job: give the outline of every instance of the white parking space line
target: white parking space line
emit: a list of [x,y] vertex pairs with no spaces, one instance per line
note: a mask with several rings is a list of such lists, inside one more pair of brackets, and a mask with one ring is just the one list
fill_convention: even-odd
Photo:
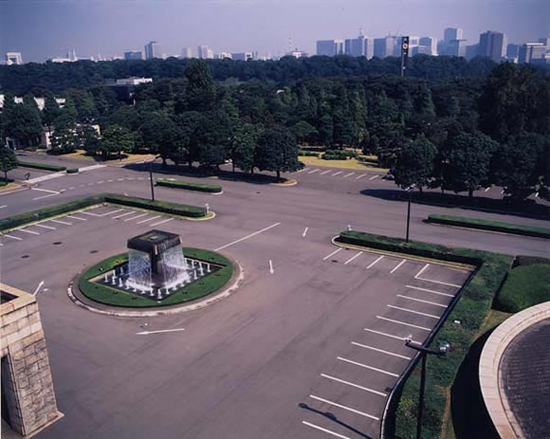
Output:
[[52,190],[41,188],[32,187],[31,190],[45,192],[53,194],[60,194],[60,192],[58,191]]
[[309,395],[310,397],[311,398],[324,403],[331,405],[335,407],[341,408],[348,411],[361,415],[374,420],[379,421],[379,418],[374,416],[346,406],[318,397],[314,395]]
[[1,235],[9,238],[10,238],[14,240],[22,241],[23,239],[18,237],[7,234],[5,234]]
[[300,170],[295,173],[300,173],[305,171],[308,169],[304,168]]
[[382,353],[399,358],[401,358],[406,360],[410,360],[413,358],[402,355],[387,351],[377,348],[366,345],[356,342],[352,341],[351,343],[352,345],[371,350]]
[[444,308],[445,308],[449,307],[446,305],[433,302],[425,300],[419,299],[412,297],[407,296],[405,295],[397,294],[397,297],[399,297],[410,300],[418,302],[432,305],[437,306]]
[[351,439],[350,437],[346,436],[340,434],[324,428],[316,425],[312,423],[306,421],[302,421],[303,424],[307,426],[311,427],[317,430],[322,431],[328,434],[341,439]]
[[355,172],[350,172],[352,173],[349,173],[343,176],[343,178],[346,178],[350,176],[355,174]]
[[371,181],[380,177],[380,175],[376,175],[370,178],[368,179]]
[[[406,339],[406,337],[393,335],[379,331],[373,330],[368,328],[364,328],[365,331],[379,335],[403,341],[407,340]],[[418,344],[422,344],[422,343],[417,341],[411,340],[411,343]]]
[[338,249],[334,251],[328,255],[323,258],[323,261],[326,260],[332,256],[336,254],[342,250],[342,248],[338,248]]
[[142,213],[144,214],[136,215],[138,216],[128,218],[124,220],[125,222],[134,220],[140,218],[144,217],[142,216],[146,216],[149,214],[147,213]]
[[1,207],[0,205],[0,209],[6,208],[8,206],[6,205],[2,205]]
[[173,220],[175,218],[168,218],[168,219],[158,222],[151,224],[149,225],[152,227],[168,222]]
[[218,251],[245,240],[252,237],[271,229],[280,225],[282,223],[278,222],[256,232],[250,234],[244,237],[225,245],[214,250]]
[[40,235],[40,233],[30,230],[24,229],[17,229],[18,231],[27,233],[35,235]]
[[135,211],[131,211],[124,213],[125,214],[118,215],[114,217],[111,218],[113,219],[117,219],[122,218],[129,215],[135,214]]
[[343,171],[339,171],[331,175],[333,177],[343,173]]
[[308,174],[312,174],[320,171],[319,169],[315,169],[309,172],[308,173]]
[[410,285],[406,285],[406,288],[408,288],[421,291],[430,293],[443,296],[450,297],[454,297],[454,295],[446,293],[444,293],[432,290],[414,286]]
[[390,274],[392,274],[400,268],[406,261],[406,259],[403,259],[399,264],[390,271]]
[[375,394],[383,397],[387,397],[387,394],[382,392],[358,385],[344,380],[322,373],[321,376],[330,380],[331,380],[344,384]]
[[350,263],[351,262],[362,254],[363,254],[363,251],[361,251],[355,255],[345,262],[344,265],[346,265]]
[[388,304],[387,307],[398,310],[415,314],[420,315],[438,320],[439,320],[440,317],[438,316],[409,309]]
[[427,331],[431,331],[432,329],[420,326],[405,322],[393,319],[391,319],[381,316],[377,315],[376,318],[386,321],[398,324],[405,326],[411,327]]
[[161,217],[160,214],[159,216],[155,216],[141,221],[137,222],[137,224],[141,224],[147,222],[148,222]]
[[491,188],[492,187],[488,187],[484,189],[484,192],[488,192]]
[[100,216],[106,216],[123,211],[125,209],[118,209],[113,211],[112,211],[101,214]]
[[79,213],[84,214],[91,216],[99,217],[102,215],[91,212],[83,211]]
[[366,176],[368,174],[362,174],[357,177],[356,178],[357,180],[362,178]]
[[387,376],[399,377],[399,375],[388,371],[370,366],[351,360],[341,357],[337,357],[338,360],[346,362],[360,367],[378,372],[384,374],[389,375]]
[[419,279],[417,278],[428,268],[430,264],[426,264],[414,277],[415,279]]
[[87,219],[82,218],[70,215],[66,215],[67,218],[83,221],[87,221]]
[[53,220],[49,220],[49,221],[65,225],[67,225],[71,226],[73,224],[71,223],[59,220],[51,219]]
[[333,171],[329,170],[327,170],[322,172],[321,171],[320,175],[324,175]]
[[40,224],[34,224],[35,226],[40,227],[46,229],[52,230],[56,230],[56,228],[54,227],[44,225]]
[[376,260],[366,267],[366,269],[370,269],[372,267],[378,262],[384,258],[384,255],[381,256],[376,259]]

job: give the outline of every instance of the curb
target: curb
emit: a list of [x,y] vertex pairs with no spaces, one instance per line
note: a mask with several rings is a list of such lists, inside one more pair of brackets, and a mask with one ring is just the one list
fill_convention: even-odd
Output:
[[289,187],[294,186],[298,184],[298,181],[293,179],[289,180],[285,181],[287,182],[279,183],[270,183],[270,185],[280,187]]

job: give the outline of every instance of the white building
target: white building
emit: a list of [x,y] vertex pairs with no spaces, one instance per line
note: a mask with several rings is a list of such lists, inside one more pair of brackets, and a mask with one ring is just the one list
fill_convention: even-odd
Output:
[[186,59],[193,58],[193,55],[191,47],[184,47],[181,52],[181,57],[182,59]]
[[153,78],[137,77],[128,77],[130,78],[117,79],[116,81],[116,85],[132,85],[134,86],[153,82]]
[[211,49],[207,46],[198,46],[198,57],[201,59],[213,59],[214,57],[214,53],[212,49]]
[[216,59],[232,59],[232,54],[227,52],[219,52],[221,53],[217,53],[215,56]]
[[[34,99],[36,103],[39,110],[41,111],[44,109],[45,103],[45,99],[42,97],[34,97]],[[5,96],[4,94],[0,94],[0,114],[2,111],[4,106],[5,100]],[[65,98],[55,98],[55,99],[61,109],[65,104]],[[23,97],[14,97],[14,102],[18,104],[24,103],[23,102]]]
[[148,59],[159,58],[161,57],[161,49],[159,44],[155,41],[150,41],[149,43],[144,46],[145,59],[150,60]]
[[437,45],[438,47],[438,39],[433,37],[426,36],[419,39],[419,45],[416,52],[434,56],[438,55]]
[[245,52],[243,53],[232,53],[232,59],[235,60],[246,61],[250,59],[253,59],[253,54],[250,52]]
[[5,60],[7,65],[19,65],[23,64],[22,58],[22,54],[19,52],[7,52],[5,56]]
[[534,43],[526,43],[519,47],[518,56],[518,63],[531,63],[535,60],[541,60],[545,58],[546,52],[546,46],[541,42]]

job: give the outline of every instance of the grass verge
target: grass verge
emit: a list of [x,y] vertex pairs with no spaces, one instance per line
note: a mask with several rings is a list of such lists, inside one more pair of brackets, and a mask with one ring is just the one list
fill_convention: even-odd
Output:
[[56,165],[39,163],[22,161],[18,161],[19,166],[22,167],[37,169],[57,172],[66,170],[66,167]]
[[193,248],[182,248],[183,253],[186,257],[222,266],[222,268],[195,282],[179,289],[168,297],[158,302],[135,294],[91,282],[90,280],[110,270],[127,261],[128,257],[127,253],[111,257],[93,266],[82,275],[79,280],[79,289],[88,299],[107,305],[121,307],[141,308],[160,307],[179,304],[202,298],[219,290],[230,280],[233,274],[233,266],[229,260],[220,254],[208,250]]
[[362,162],[354,158],[350,159],[338,160],[324,160],[320,158],[316,157],[306,156],[302,156],[298,159],[306,165],[311,166],[324,166],[356,170],[373,171],[382,172],[386,172],[389,170],[386,168],[381,168],[373,166],[368,163]]
[[156,184],[160,186],[181,189],[196,191],[211,193],[221,193],[223,188],[219,185],[215,185],[203,183],[199,183],[182,181],[165,179],[157,179]]
[[[423,420],[423,438],[440,438],[446,403],[446,398],[458,372],[459,368],[490,310],[493,299],[503,282],[513,262],[513,256],[487,252],[412,241],[408,243],[401,239],[376,235],[355,231],[345,231],[340,234],[338,241],[360,246],[473,265],[478,268],[448,309],[449,314],[439,329],[437,327],[427,344],[445,342],[451,343],[451,351],[443,358],[436,358],[428,360],[426,392]],[[419,378],[419,367],[414,370],[414,361],[392,393],[388,403],[388,412],[383,426],[386,437],[415,437],[416,424]],[[454,324],[455,319],[461,324]]]
[[496,221],[473,218],[448,215],[432,214],[428,218],[428,222],[446,225],[463,227],[484,230],[529,236],[550,239],[550,228],[537,227]]

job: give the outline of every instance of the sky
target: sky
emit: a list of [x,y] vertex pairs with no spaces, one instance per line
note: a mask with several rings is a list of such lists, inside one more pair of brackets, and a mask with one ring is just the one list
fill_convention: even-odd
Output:
[[536,41],[541,37],[550,36],[550,0],[545,0],[0,0],[0,54],[9,51],[22,52],[24,62],[33,61],[42,62],[52,56],[65,56],[68,49],[74,47],[79,57],[120,55],[129,50],[143,50],[143,45],[152,40],[159,41],[162,54],[179,55],[183,47],[191,46],[195,56],[199,45],[208,45],[216,52],[235,52],[256,51],[277,56],[283,55],[290,47],[314,53],[316,39],[351,38],[357,36],[361,27],[366,35],[380,37],[392,34],[442,37],[445,27],[461,27],[469,44],[477,43],[481,32],[492,30],[504,32],[512,43]]

